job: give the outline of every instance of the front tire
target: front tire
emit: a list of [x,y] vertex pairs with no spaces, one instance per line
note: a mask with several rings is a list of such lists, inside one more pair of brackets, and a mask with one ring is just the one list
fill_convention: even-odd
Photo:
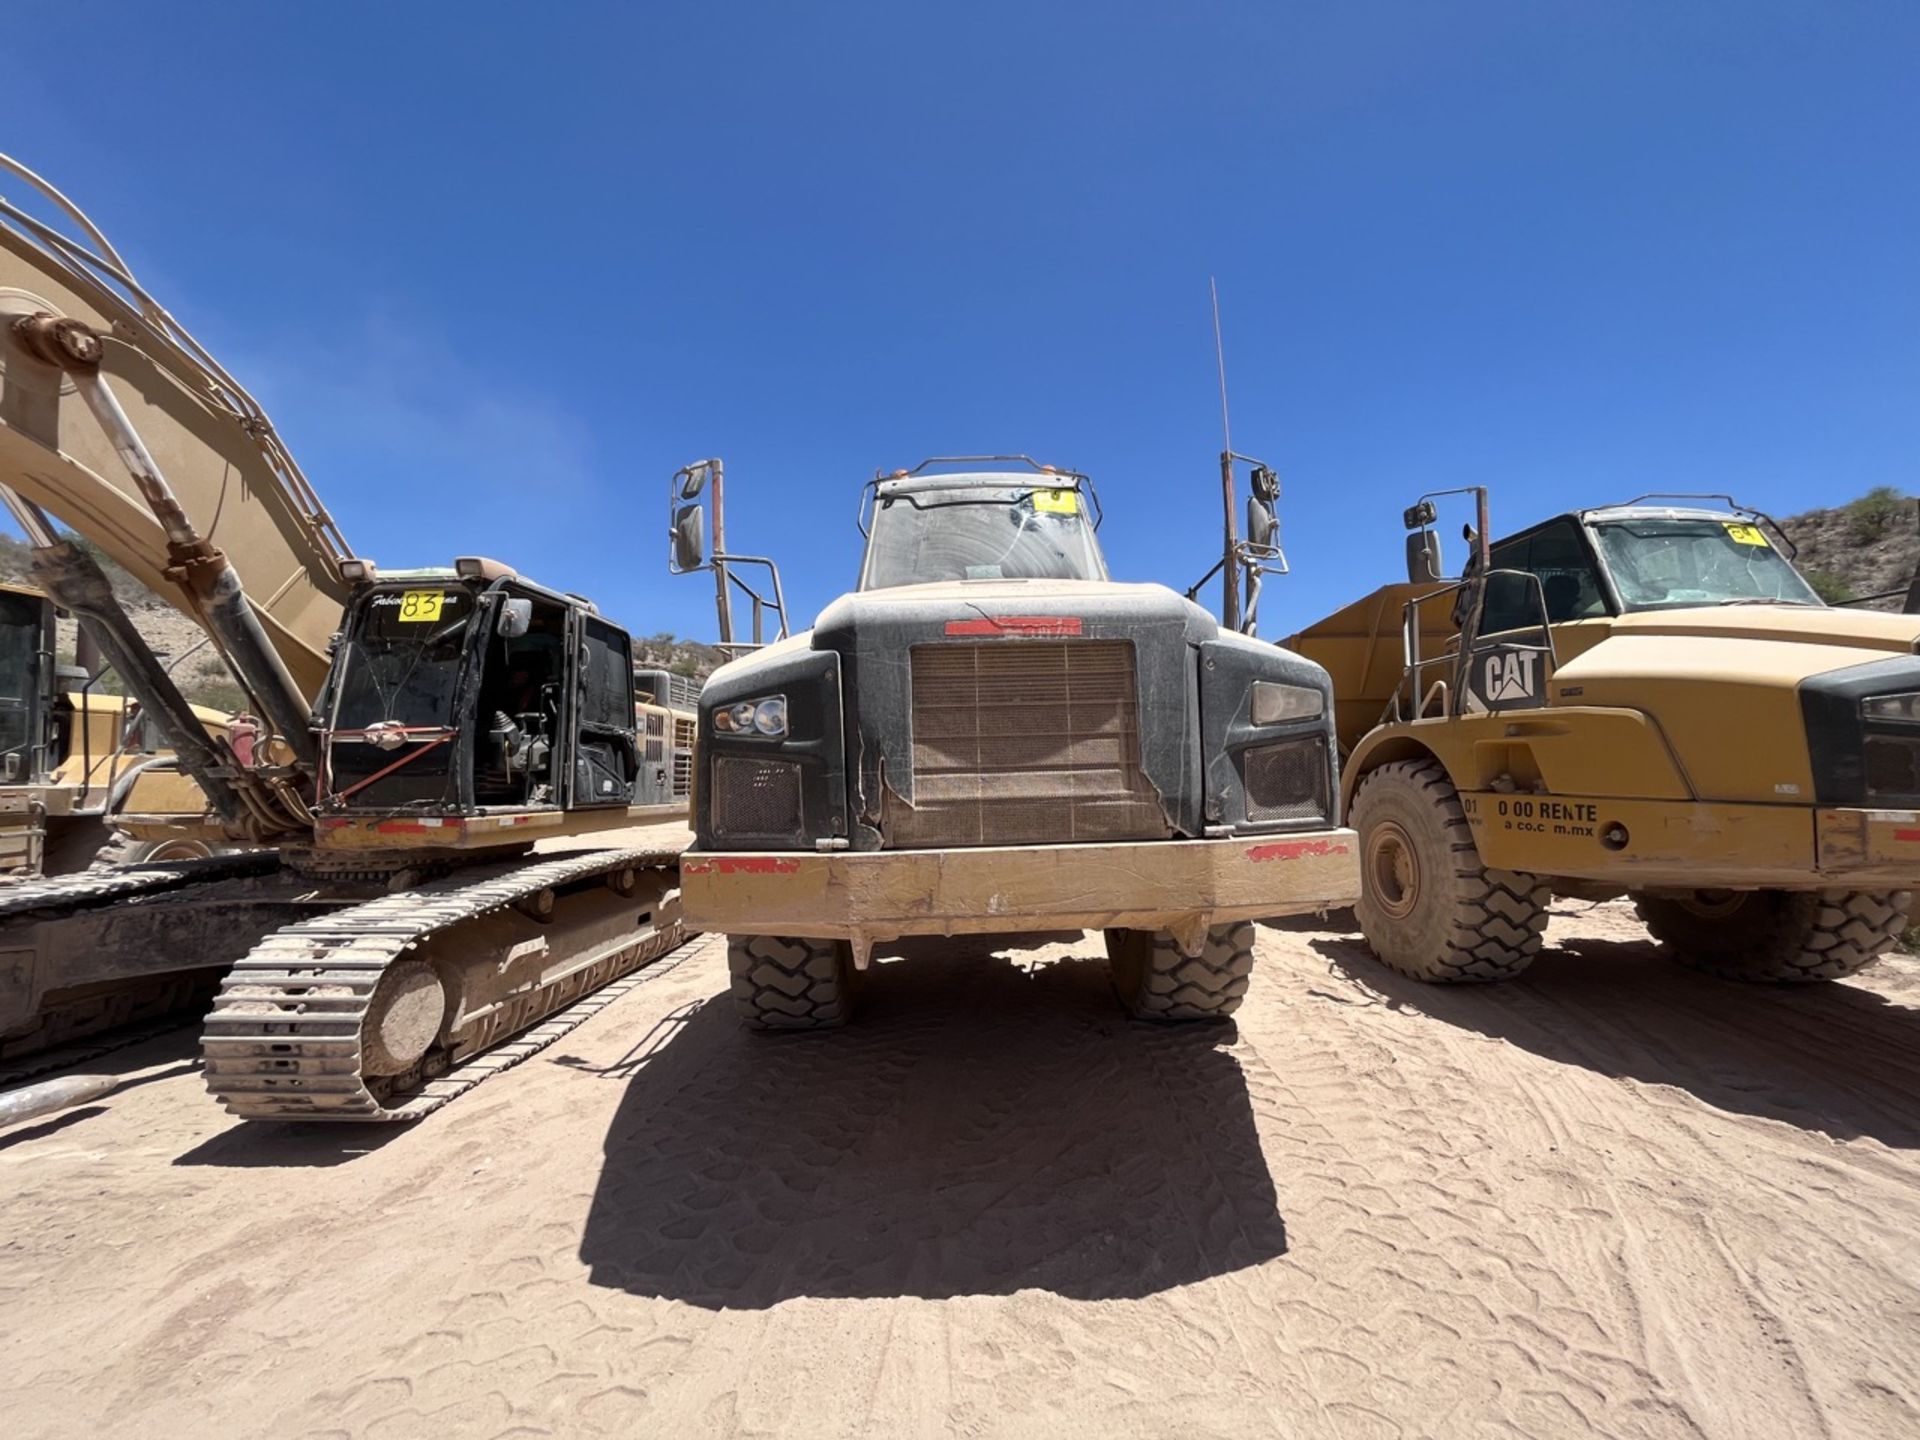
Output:
[[851,947],[841,941],[763,936],[729,936],[728,949],[730,989],[737,1015],[751,1028],[764,1031],[822,1030],[844,1026],[850,1016],[854,978]]
[[1368,774],[1355,796],[1349,818],[1362,846],[1362,893],[1354,912],[1375,956],[1400,974],[1433,983],[1481,983],[1508,980],[1523,972],[1541,950],[1551,889],[1541,876],[1489,868],[1481,860],[1455,786],[1436,760],[1391,762]]
[[1637,892],[1633,897],[1640,918],[1667,955],[1682,965],[1733,980],[1760,983],[1805,983],[1842,979],[1878,961],[1906,929],[1912,891],[1873,892],[1836,890],[1818,892],[1697,890],[1691,892],[1656,894]]
[[1224,1020],[1240,1007],[1250,983],[1256,930],[1251,921],[1240,921],[1209,929],[1200,956],[1188,957],[1167,930],[1111,929],[1103,932],[1115,986],[1123,1007],[1133,1018],[1161,1021]]

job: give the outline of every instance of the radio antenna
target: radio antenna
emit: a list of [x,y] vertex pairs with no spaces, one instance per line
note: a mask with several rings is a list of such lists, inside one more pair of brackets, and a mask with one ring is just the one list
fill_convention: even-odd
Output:
[[1231,442],[1227,386],[1217,286],[1216,280],[1211,275],[1209,281],[1212,300],[1212,313],[1222,412],[1224,449],[1231,453]]
[[1226,377],[1219,311],[1217,281],[1210,276],[1216,356],[1220,384],[1223,428],[1223,449],[1220,456],[1220,463],[1224,502],[1224,546],[1222,564],[1223,597],[1222,620],[1227,629],[1238,632],[1241,627],[1240,575],[1241,558],[1236,525],[1236,489],[1228,407]]

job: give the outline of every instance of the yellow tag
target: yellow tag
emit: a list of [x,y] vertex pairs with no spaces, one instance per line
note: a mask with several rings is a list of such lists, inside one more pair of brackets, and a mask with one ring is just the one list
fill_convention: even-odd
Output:
[[1034,509],[1038,512],[1072,515],[1078,514],[1078,497],[1076,491],[1068,489],[1034,490],[1032,497]]
[[1738,544],[1753,546],[1768,547],[1768,542],[1760,528],[1752,524],[1742,523],[1723,522],[1726,530],[1732,540]]
[[403,592],[398,620],[404,623],[434,622],[440,619],[445,599],[444,592],[436,590],[411,590]]

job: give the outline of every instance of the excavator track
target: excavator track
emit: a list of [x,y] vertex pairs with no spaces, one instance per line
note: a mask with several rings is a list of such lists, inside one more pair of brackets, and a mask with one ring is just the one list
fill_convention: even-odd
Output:
[[[518,987],[476,1020],[459,1024],[402,1074],[367,1074],[376,999],[382,980],[428,943],[511,909],[533,914],[544,900],[552,930],[566,940],[568,912],[585,895],[604,894],[593,882],[677,870],[677,850],[607,850],[565,854],[537,863],[472,870],[276,931],[229,971],[204,1026],[202,1046],[208,1089],[230,1112],[245,1119],[380,1122],[417,1120],[559,1038],[622,993],[611,983],[684,943],[676,887],[663,892],[664,900],[616,937],[599,934],[546,962],[542,975]],[[476,944],[450,963],[475,976],[506,972],[515,959]]]
[[[214,991],[214,976],[185,968],[180,971],[129,975],[43,1006],[30,1029],[0,1037],[0,1087],[15,1085],[141,1042],[186,1022],[188,1009],[203,1007]],[[0,951],[20,927],[153,896],[177,894],[195,886],[272,873],[280,862],[272,852],[250,852],[189,861],[164,862],[22,881],[0,886]]]
[[88,1063],[115,1052],[186,1028],[188,1016],[178,1013],[170,1013],[161,1018],[140,1023],[127,1022],[109,1031],[74,1043],[25,1052],[22,1059],[0,1056],[0,1092],[33,1080]]
[[30,880],[0,886],[0,922],[22,915],[66,911],[115,902],[128,897],[184,888],[190,885],[273,871],[279,864],[279,856],[273,851],[252,851],[201,859],[144,864]]

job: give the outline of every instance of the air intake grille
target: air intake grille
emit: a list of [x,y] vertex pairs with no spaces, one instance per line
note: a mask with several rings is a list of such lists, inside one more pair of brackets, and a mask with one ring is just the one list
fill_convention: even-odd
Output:
[[914,804],[888,794],[886,843],[899,848],[1165,839],[1170,833],[1158,796],[1141,771],[1132,644],[1106,641],[1056,642],[1022,641],[913,646],[910,664]]
[[1920,738],[1874,734],[1866,737],[1864,746],[1867,797],[1877,800],[1905,800],[1920,794]]
[[1296,821],[1325,822],[1329,812],[1329,764],[1324,740],[1317,737],[1252,748],[1242,753],[1241,764],[1247,799],[1248,820],[1257,823]]
[[676,714],[673,719],[672,764],[672,793],[677,798],[687,798],[691,793],[693,752],[695,740],[696,724],[692,717]]
[[713,822],[717,837],[730,841],[754,840],[796,842],[803,838],[800,768],[797,763],[754,757],[721,756],[716,759],[714,770]]

